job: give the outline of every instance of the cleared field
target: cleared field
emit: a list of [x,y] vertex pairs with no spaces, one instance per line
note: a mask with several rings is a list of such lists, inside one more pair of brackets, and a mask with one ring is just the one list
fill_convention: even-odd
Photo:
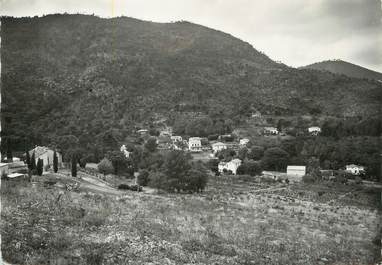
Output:
[[41,186],[31,187],[29,183],[2,182],[2,219],[1,224],[3,257],[9,262],[15,264],[305,264],[371,264],[377,260],[380,247],[377,243],[379,216],[377,208],[377,192],[353,186],[303,185],[283,186],[279,184],[265,184],[238,178],[211,178],[208,189],[203,195],[147,194],[128,192],[119,196],[70,192],[54,188],[48,189]]

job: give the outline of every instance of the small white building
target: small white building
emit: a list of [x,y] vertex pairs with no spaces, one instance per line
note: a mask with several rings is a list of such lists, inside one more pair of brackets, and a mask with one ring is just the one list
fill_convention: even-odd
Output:
[[[33,149],[29,151],[30,158],[32,158],[33,152],[35,155],[35,162],[37,165],[38,159],[42,159],[43,161],[43,168],[45,171],[45,166],[49,165],[50,166],[52,167],[53,166],[53,162],[54,150],[52,150],[47,147],[44,147],[38,146]],[[59,168],[62,167],[62,156],[60,153],[56,152],[56,153],[58,160],[58,166]]]
[[264,133],[270,135],[277,135],[279,132],[277,128],[273,127],[265,127],[264,129]]
[[[16,157],[12,157],[12,162],[20,162],[21,161],[20,158]],[[4,159],[4,161],[7,161],[8,160],[6,156]]]
[[349,164],[351,165],[346,165],[346,169],[345,170],[350,173],[354,175],[359,175],[365,171],[365,167],[353,164]]
[[321,133],[321,128],[316,126],[312,127],[309,127],[308,130],[309,134],[313,135],[317,135]]
[[172,133],[169,131],[161,131],[160,134],[160,136],[166,136],[171,137]]
[[202,150],[201,138],[197,137],[190,137],[188,143],[188,147],[191,152],[201,152]]
[[211,145],[211,146],[214,153],[216,153],[222,150],[227,149],[227,145],[226,144],[221,142],[218,142]]
[[9,168],[8,163],[0,163],[0,177],[4,175],[5,174],[7,174],[8,176],[9,172]]
[[126,158],[129,158],[130,154],[129,150],[128,152],[126,146],[124,145],[122,145],[120,149],[120,151],[124,154]]
[[239,140],[241,141],[239,142],[241,146],[246,146],[249,142],[250,140],[247,138],[243,138]]
[[252,113],[251,117],[254,118],[260,118],[261,117],[261,113],[259,111],[255,111],[257,112]]
[[306,172],[306,166],[296,166],[290,165],[292,166],[287,166],[287,176],[293,180],[297,181],[301,181],[303,176],[305,176]]
[[136,132],[141,135],[145,135],[148,134],[148,130],[146,129],[141,129]]
[[183,141],[181,136],[171,136],[171,141],[174,143],[178,142],[182,142]]
[[228,162],[220,162],[218,165],[218,169],[220,173],[223,173],[225,171],[231,171],[232,173],[232,174],[236,175],[238,167],[241,165],[242,161],[239,159],[234,159]]

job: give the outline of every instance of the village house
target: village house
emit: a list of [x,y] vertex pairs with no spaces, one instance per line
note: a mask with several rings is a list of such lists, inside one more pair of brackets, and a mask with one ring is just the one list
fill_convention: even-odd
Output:
[[305,176],[306,172],[306,166],[296,166],[290,165],[292,166],[287,166],[287,175],[289,180],[289,178],[292,180],[297,181],[301,181],[303,176]]
[[220,173],[231,172],[232,172],[233,175],[236,175],[238,167],[241,165],[242,161],[239,159],[234,159],[228,162],[220,162],[218,165],[218,169]]
[[349,164],[351,165],[346,165],[346,167],[345,171],[346,171],[354,175],[359,175],[365,171],[365,168],[362,166],[357,165],[353,164]]
[[148,130],[146,129],[141,129],[137,131],[137,133],[143,136],[143,135],[147,135],[148,134]]
[[215,143],[211,145],[213,152],[214,153],[216,153],[222,150],[227,149],[227,145],[221,142],[216,142],[218,143]]
[[252,113],[251,117],[254,118],[260,118],[261,117],[261,113],[259,111],[255,111],[257,112]]
[[126,158],[129,158],[130,154],[130,153],[127,149],[125,145],[122,145],[120,149],[120,151],[124,154]]
[[242,140],[241,138],[239,142],[241,146],[245,146],[251,141],[247,138],[242,138]]
[[[20,162],[21,161],[20,158],[16,157],[12,157],[12,162]],[[3,160],[5,161],[8,161],[8,158],[6,157],[5,156]]]
[[174,143],[178,142],[182,142],[182,137],[180,136],[171,136],[171,141]]
[[190,137],[188,143],[189,151],[194,152],[200,152],[202,151],[201,138],[197,137]]
[[264,130],[264,134],[269,135],[277,135],[279,132],[277,128],[273,127],[265,127]]
[[160,132],[160,136],[166,136],[171,137],[172,135],[172,131],[168,130],[163,130]]
[[312,127],[309,127],[308,130],[309,134],[314,135],[312,136],[316,136],[320,134],[321,132],[321,128],[316,126]]
[[[35,148],[29,151],[29,154],[31,158],[34,152],[35,156],[35,162],[37,165],[38,159],[41,159],[43,162],[43,167],[45,171],[45,166],[49,165],[50,166],[52,167],[53,165],[53,159],[54,151],[47,147],[36,146]],[[56,152],[58,160],[58,167],[62,167],[62,156],[60,153]]]

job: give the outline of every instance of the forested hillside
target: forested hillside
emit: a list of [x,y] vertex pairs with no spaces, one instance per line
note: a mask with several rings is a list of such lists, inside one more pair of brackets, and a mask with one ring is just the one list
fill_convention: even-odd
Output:
[[269,114],[299,115],[304,114],[371,117],[379,115],[382,93],[381,84],[376,81],[361,80],[320,71],[294,69],[273,61],[250,45],[228,34],[187,22],[165,23],[152,23],[124,17],[108,19],[82,15],[51,15],[39,18],[2,18],[1,35],[3,136],[12,137],[20,150],[24,138],[28,144],[53,144],[61,137],[76,136],[83,146],[93,147],[123,140],[143,122],[151,122],[154,116],[159,114],[166,117],[168,113],[195,112],[216,117],[214,122],[228,119],[237,124],[254,109]]

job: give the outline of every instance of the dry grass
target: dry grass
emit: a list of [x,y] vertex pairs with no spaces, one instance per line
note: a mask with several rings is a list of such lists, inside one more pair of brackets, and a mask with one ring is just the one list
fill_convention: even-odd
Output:
[[[320,187],[295,186],[281,191],[256,193],[254,191],[272,185],[221,178],[211,180],[211,188],[202,195],[151,195],[129,192],[120,197],[85,193],[63,192],[57,189],[47,189],[43,187],[31,187],[26,183],[2,183],[2,249],[4,258],[10,262],[20,264],[238,264],[370,264],[375,261],[379,246],[373,243],[377,234],[379,214],[375,207],[354,203],[344,200],[330,204],[326,203],[341,194],[325,187],[325,194],[318,195],[317,191]],[[366,202],[373,201],[373,194],[361,191],[360,195]]]

